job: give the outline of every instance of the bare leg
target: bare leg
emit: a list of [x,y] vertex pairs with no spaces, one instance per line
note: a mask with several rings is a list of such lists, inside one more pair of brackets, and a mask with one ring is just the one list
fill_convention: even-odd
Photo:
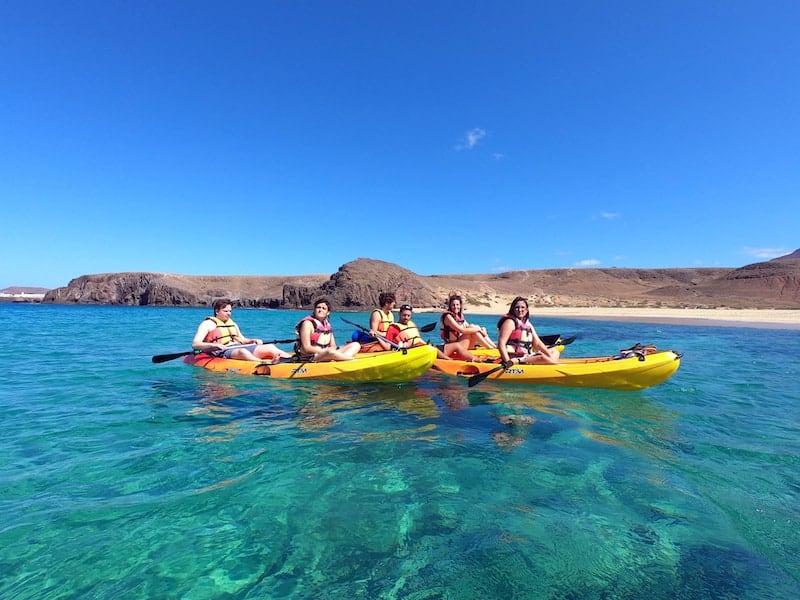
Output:
[[263,360],[250,351],[246,349],[242,348],[238,348],[231,351],[231,358],[238,360],[257,361],[259,362]]
[[344,361],[349,360],[353,360],[360,349],[360,344],[357,342],[351,342],[338,349],[327,348],[313,357],[313,362]]
[[445,349],[444,351],[446,355],[454,357],[458,360],[471,361],[478,361],[479,359],[468,350],[471,344],[471,338],[467,337],[457,342],[453,342],[445,344]]
[[486,335],[481,332],[477,332],[472,334],[473,342],[486,348],[493,349],[497,347],[495,343]]
[[253,353],[259,360],[281,358],[290,358],[294,355],[281,349],[277,346],[273,344],[261,344],[255,348]]
[[526,364],[559,364],[560,352],[554,348],[549,348],[549,356],[543,353],[539,353],[527,356],[522,360]]

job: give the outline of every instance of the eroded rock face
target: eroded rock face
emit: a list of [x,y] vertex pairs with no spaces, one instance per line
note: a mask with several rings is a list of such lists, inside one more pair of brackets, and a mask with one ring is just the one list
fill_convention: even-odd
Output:
[[198,303],[198,297],[190,291],[165,284],[157,274],[145,273],[120,273],[113,274],[85,275],[72,280],[68,286],[49,291],[45,296],[43,302],[65,303],[87,303],[129,305],[194,305]]
[[49,291],[42,302],[61,303],[172,306],[209,306],[216,298],[229,297],[238,305],[247,307],[278,308],[282,305],[282,290],[285,280],[311,281],[320,282],[324,280],[322,276],[299,277],[295,278],[287,277],[187,276],[153,273],[114,273],[110,274],[85,275],[72,280],[67,286]]
[[517,295],[527,296],[533,305],[578,306],[630,306],[762,308],[800,308],[800,257],[799,251],[787,256],[738,268],[615,269],[559,269],[518,271],[496,274],[474,274],[421,276],[395,264],[377,260],[361,258],[345,264],[334,275],[280,276],[192,276],[156,273],[117,273],[80,276],[64,287],[49,291],[43,302],[136,305],[207,306],[220,297],[230,297],[238,306],[298,309],[310,309],[317,298],[327,297],[336,311],[362,311],[377,307],[380,292],[393,291],[399,304],[408,303],[417,308],[442,309],[450,292],[460,293],[468,306],[505,302]]
[[[438,305],[441,301],[437,290],[429,285],[423,278],[408,270],[397,265],[382,261],[361,258],[344,265],[326,282],[310,293],[315,297],[328,297],[337,309],[363,310],[377,307],[380,293],[387,291],[395,293],[398,306],[405,303],[415,306],[429,307]],[[306,303],[303,308],[311,305]]]

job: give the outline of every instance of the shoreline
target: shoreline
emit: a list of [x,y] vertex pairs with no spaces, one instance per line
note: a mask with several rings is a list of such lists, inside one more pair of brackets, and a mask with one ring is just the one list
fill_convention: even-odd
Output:
[[[800,310],[780,309],[726,309],[636,308],[614,307],[548,307],[531,305],[530,310],[534,322],[539,318],[562,318],[582,320],[615,321],[704,326],[748,327],[770,329],[800,330]],[[504,315],[508,309],[508,303],[495,303],[490,306],[466,305],[465,314],[486,315]],[[416,312],[428,312],[423,309]]]

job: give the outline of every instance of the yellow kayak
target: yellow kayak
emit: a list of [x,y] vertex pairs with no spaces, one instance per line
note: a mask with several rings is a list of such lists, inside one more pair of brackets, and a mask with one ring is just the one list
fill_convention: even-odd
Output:
[[[563,354],[565,347],[575,341],[576,336],[572,336],[567,338],[563,338],[557,334],[540,336],[543,342],[550,347],[558,350],[560,354]],[[489,358],[498,359],[500,355],[498,350],[479,346],[469,350],[473,355],[485,360]]]
[[647,354],[631,355],[624,358],[619,355],[582,358],[562,358],[557,365],[544,364],[538,365],[514,365],[506,369],[494,362],[480,363],[438,359],[434,361],[433,369],[449,375],[468,377],[470,387],[485,380],[514,383],[612,389],[617,390],[637,390],[655,386],[669,379],[680,367],[680,355],[670,350]]
[[354,360],[346,361],[316,362],[282,362],[274,365],[267,361],[260,362],[220,358],[203,353],[187,355],[183,360],[187,364],[204,368],[213,371],[251,375],[266,376],[279,379],[295,379],[324,380],[346,382],[405,382],[422,375],[431,368],[436,357],[436,349],[432,346],[426,345],[403,350],[358,354]]

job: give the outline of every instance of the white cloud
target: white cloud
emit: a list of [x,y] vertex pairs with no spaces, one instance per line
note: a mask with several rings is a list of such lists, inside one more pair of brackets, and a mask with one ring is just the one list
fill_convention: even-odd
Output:
[[499,273],[508,272],[514,270],[513,268],[503,263],[504,263],[504,259],[496,258],[492,260],[496,265],[489,270],[494,273]]
[[499,161],[506,157],[505,156],[504,154],[495,152],[492,156],[493,156],[494,159],[498,161]]
[[764,260],[780,257],[790,253],[788,250],[781,248],[762,248],[746,247],[742,250],[745,255]]
[[479,128],[473,128],[465,133],[460,142],[456,146],[456,150],[470,150],[474,148],[482,138],[486,137],[486,130]]
[[573,266],[580,267],[590,267],[600,265],[601,261],[594,259],[585,259],[573,264]]
[[502,273],[509,272],[514,270],[516,270],[509,266],[495,266],[490,269],[491,274],[492,273]]
[[605,219],[612,220],[621,217],[621,214],[612,212],[605,211],[600,213],[600,216]]

